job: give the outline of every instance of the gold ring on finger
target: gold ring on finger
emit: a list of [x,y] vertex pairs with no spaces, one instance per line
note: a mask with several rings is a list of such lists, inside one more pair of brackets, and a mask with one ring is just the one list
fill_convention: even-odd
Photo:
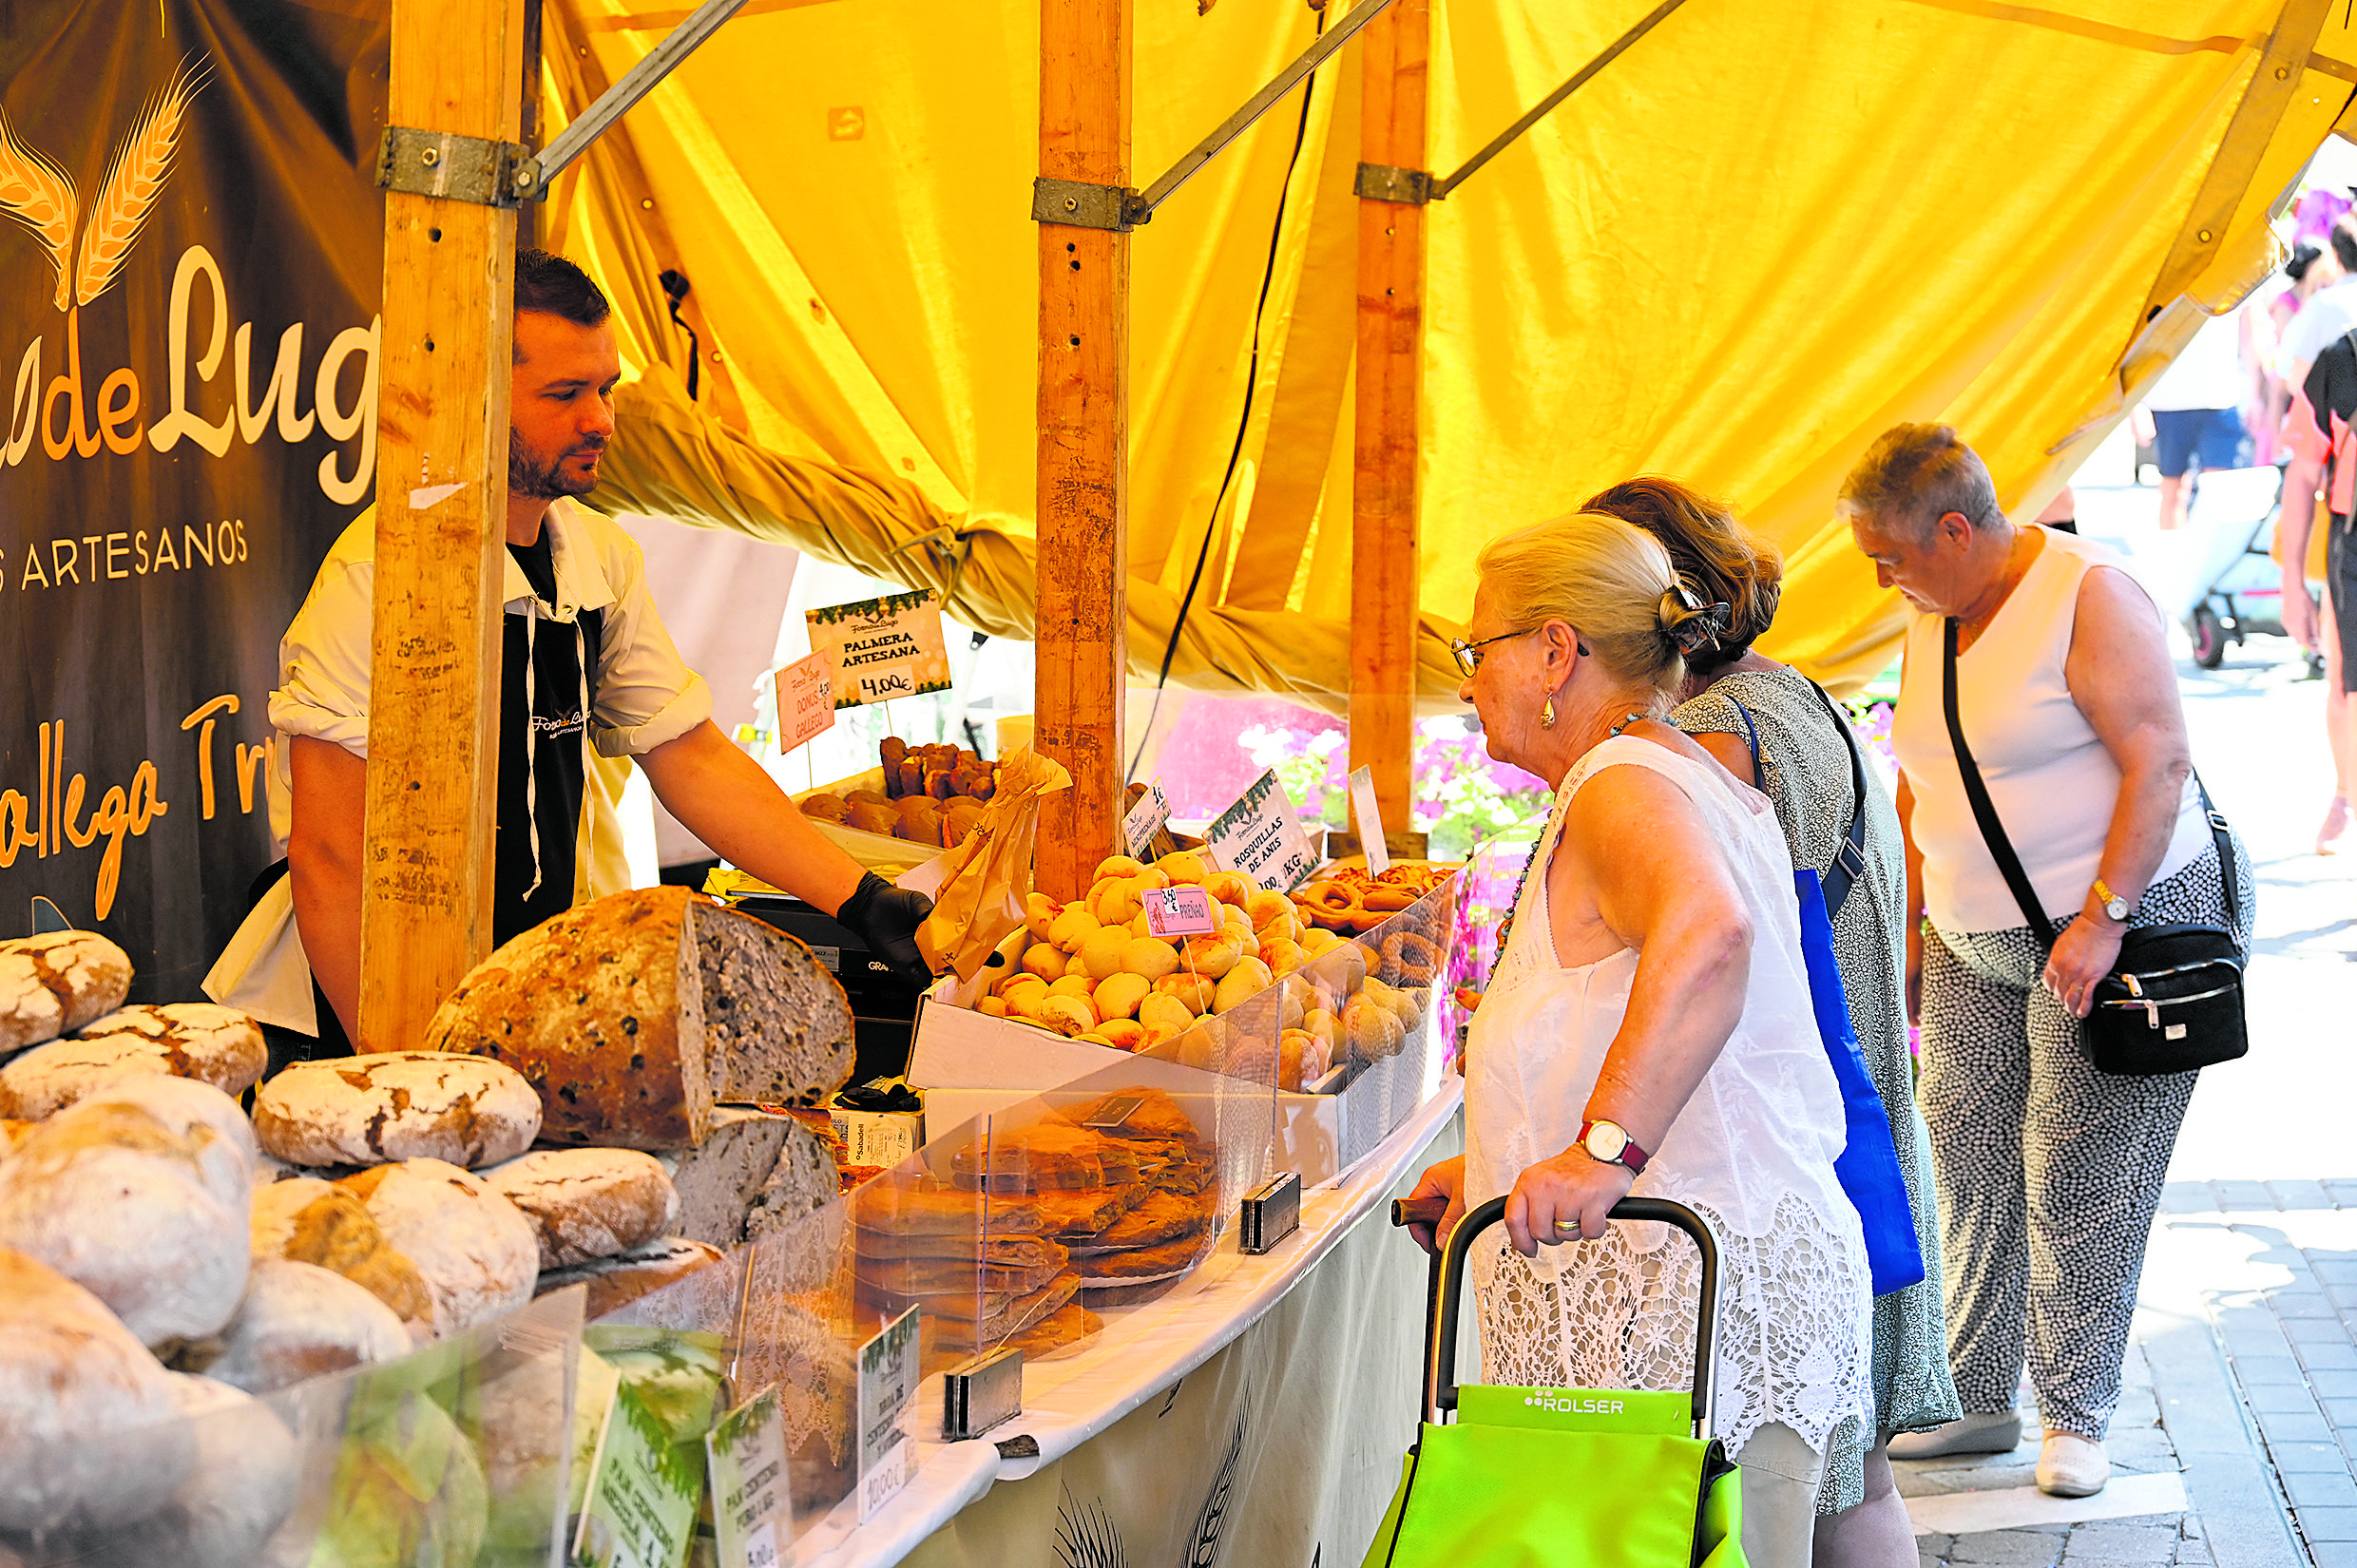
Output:
[[1569,1234],[1580,1234],[1582,1222],[1577,1218],[1569,1220],[1558,1219],[1553,1226],[1559,1233]]

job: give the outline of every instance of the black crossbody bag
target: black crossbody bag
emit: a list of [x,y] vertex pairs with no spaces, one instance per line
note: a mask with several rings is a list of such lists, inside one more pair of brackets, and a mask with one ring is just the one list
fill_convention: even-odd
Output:
[[[2178,923],[2129,928],[2123,937],[2117,968],[2096,983],[2092,1012],[2082,1023],[2081,1036],[2088,1057],[2098,1071],[2121,1076],[2156,1076],[2183,1072],[2242,1057],[2248,1050],[2242,983],[2245,958],[2232,931],[2240,923],[2237,870],[2227,824],[2195,774],[2196,789],[2219,855],[2229,926]],[[1955,672],[1959,624],[1950,617],[1945,627],[1944,712],[1962,779],[1982,836],[2042,949],[2050,952],[2059,934],[2041,907],[1994,808],[1960,725]]]

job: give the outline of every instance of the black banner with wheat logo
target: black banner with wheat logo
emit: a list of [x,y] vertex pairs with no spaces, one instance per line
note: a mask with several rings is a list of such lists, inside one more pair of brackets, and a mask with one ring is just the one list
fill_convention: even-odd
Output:
[[370,177],[384,107],[387,7],[372,0],[10,0],[0,9],[0,937],[26,933],[33,895],[47,895],[76,924],[106,932],[133,955],[137,1000],[188,1000],[244,910],[249,883],[274,857],[270,775],[280,764],[267,716],[279,638],[334,538],[373,498],[382,203]]

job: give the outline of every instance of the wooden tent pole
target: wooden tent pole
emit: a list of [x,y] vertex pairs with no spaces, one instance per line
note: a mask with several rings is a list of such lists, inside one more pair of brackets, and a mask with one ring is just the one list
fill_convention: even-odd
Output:
[[[1362,196],[1358,256],[1349,743],[1351,765],[1370,767],[1383,821],[1394,832],[1409,830],[1419,600],[1418,416],[1426,207]],[[1425,168],[1429,0],[1399,0],[1364,30],[1361,159],[1363,163],[1412,170]]]
[[[436,1004],[490,946],[490,923],[515,212],[469,201],[387,192],[379,410],[374,607],[361,929],[360,1049],[413,1048]],[[510,143],[518,138],[524,0],[394,0],[387,123]]]
[[[1126,412],[1130,235],[1124,231],[1039,222],[1040,262],[1037,509],[1039,571],[1035,733],[1039,748],[1071,771],[1074,788],[1047,797],[1037,846],[1037,881],[1050,897],[1071,899],[1084,891],[1096,864],[1114,851],[1123,806],[1123,715],[1126,682]],[[1130,163],[1131,0],[1042,0],[1040,170],[1048,179],[1125,188]]]

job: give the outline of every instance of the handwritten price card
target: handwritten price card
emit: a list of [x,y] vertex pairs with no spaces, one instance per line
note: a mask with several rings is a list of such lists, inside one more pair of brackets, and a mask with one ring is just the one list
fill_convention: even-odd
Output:
[[814,655],[826,654],[834,669],[833,706],[838,709],[950,689],[950,678],[938,599],[929,590],[830,606],[806,612]]
[[1220,927],[1210,894],[1201,886],[1178,886],[1166,889],[1145,889],[1140,896],[1149,932],[1159,938],[1216,933]]
[[1152,859],[1148,852],[1155,835],[1163,830],[1171,814],[1170,802],[1158,777],[1125,814],[1123,824],[1124,835],[1131,856],[1142,860]]
[[1272,769],[1261,775],[1236,803],[1213,821],[1206,834],[1206,843],[1221,868],[1244,873],[1265,889],[1290,892],[1306,881],[1318,863],[1299,822],[1296,808]]
[[776,705],[779,754],[789,753],[828,731],[834,725],[834,669],[828,655],[821,650],[774,672]]

